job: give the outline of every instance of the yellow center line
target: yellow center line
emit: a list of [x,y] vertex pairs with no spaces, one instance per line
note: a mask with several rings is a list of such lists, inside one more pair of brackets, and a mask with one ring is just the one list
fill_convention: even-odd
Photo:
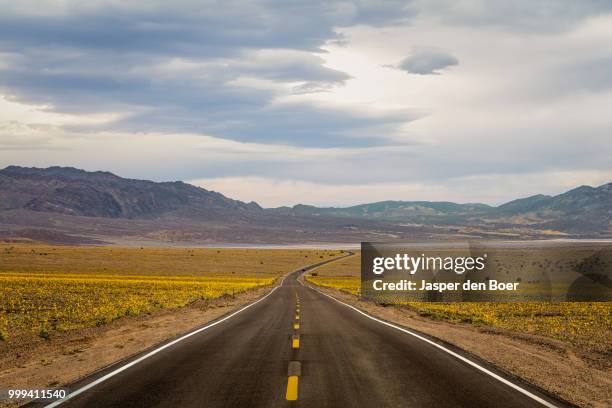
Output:
[[288,368],[288,378],[286,394],[286,400],[290,401],[294,401],[298,399],[298,377],[301,376],[301,363],[298,361],[290,361]]
[[296,320],[300,320],[300,316],[298,315],[296,315],[295,318]]
[[286,394],[286,400],[291,401],[296,401],[298,398],[298,376],[289,376],[288,378]]
[[293,326],[294,330],[298,330],[300,328],[300,324],[298,323],[294,323]]
[[295,349],[299,349],[300,345],[300,342],[299,335],[293,335],[292,338],[292,348]]

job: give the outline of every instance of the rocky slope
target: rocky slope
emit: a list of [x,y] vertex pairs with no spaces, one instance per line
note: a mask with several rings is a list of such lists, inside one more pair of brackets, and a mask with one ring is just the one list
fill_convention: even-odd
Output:
[[68,167],[52,167],[45,169],[10,166],[0,171],[0,210],[21,209],[70,215],[115,218],[149,218],[176,211],[201,213],[207,211],[215,213],[230,212],[255,212],[263,210],[255,203],[247,203],[227,198],[221,194],[178,181],[158,183],[149,181],[125,179],[108,172],[90,172]]

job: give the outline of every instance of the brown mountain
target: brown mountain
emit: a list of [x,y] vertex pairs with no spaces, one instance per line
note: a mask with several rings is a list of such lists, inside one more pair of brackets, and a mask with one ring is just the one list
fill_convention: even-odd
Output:
[[357,242],[362,239],[373,239],[392,229],[397,231],[393,236],[421,236],[421,231],[367,220],[347,220],[343,218],[302,216],[298,214],[286,215],[263,209],[254,202],[248,203],[228,198],[221,194],[181,182],[156,182],[121,178],[109,172],[89,172],[69,167],[31,168],[10,166],[0,171],[0,240],[12,242],[23,238],[54,243],[92,243],[111,242],[124,244],[175,243],[291,243],[314,242]]
[[166,213],[180,211],[211,215],[226,212],[235,212],[262,211],[261,207],[255,203],[247,203],[227,198],[221,194],[178,181],[157,183],[149,181],[125,179],[108,172],[90,172],[68,167],[52,167],[45,169],[10,166],[0,171],[0,210],[6,210],[23,208],[34,211],[93,217],[122,218],[153,218]]
[[238,242],[283,243],[310,242],[354,242],[372,240],[441,239],[461,237],[518,238],[583,237],[612,237],[612,183],[596,187],[583,186],[556,196],[539,195],[513,201],[497,207],[480,204],[460,204],[448,202],[408,201],[388,201],[343,208],[321,208],[305,205],[263,210],[257,203],[234,200],[217,193],[182,182],[156,182],[121,178],[109,172],[89,172],[69,167],[31,168],[10,166],[0,171],[0,238],[23,237],[53,242],[139,242],[143,241],[168,242]]

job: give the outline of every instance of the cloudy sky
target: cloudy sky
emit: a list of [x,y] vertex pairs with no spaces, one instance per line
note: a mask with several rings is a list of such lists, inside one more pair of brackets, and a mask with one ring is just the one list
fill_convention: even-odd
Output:
[[535,193],[555,194],[581,184],[597,185],[612,181],[612,2],[604,0],[536,0],[320,1],[313,0],[243,1],[0,1],[0,168],[12,164],[41,167],[59,165],[114,172],[122,176],[158,180],[183,180],[241,199],[271,206],[297,204],[346,205],[390,199],[499,203]]

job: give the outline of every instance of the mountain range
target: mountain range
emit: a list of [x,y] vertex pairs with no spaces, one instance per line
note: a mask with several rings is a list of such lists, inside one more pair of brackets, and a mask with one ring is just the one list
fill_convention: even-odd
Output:
[[359,205],[343,208],[322,208],[306,205],[298,205],[291,208],[276,209],[288,213],[315,216],[330,216],[375,219],[382,219],[389,221],[447,225],[452,224],[465,225],[498,224],[527,225],[538,228],[564,231],[570,233],[603,233],[610,232],[612,216],[612,182],[598,187],[581,186],[561,194],[553,196],[541,194],[515,200],[496,207],[478,203],[459,204],[450,202],[410,201],[386,201]]
[[127,218],[148,218],[189,207],[192,211],[207,215],[213,215],[220,211],[245,211],[262,210],[255,202],[247,203],[230,199],[220,194],[178,181],[174,182],[157,182],[121,178],[109,172],[87,172],[83,170],[67,167],[52,167],[45,169],[10,166],[0,171],[0,210],[21,208],[35,211],[94,217]]
[[103,171],[91,172],[67,167],[31,168],[10,166],[0,170],[0,237],[19,237],[45,241],[88,242],[230,242],[284,243],[307,242],[353,242],[363,240],[476,238],[481,237],[505,238],[612,237],[612,182],[598,187],[581,186],[556,196],[537,195],[512,201],[496,207],[478,203],[461,204],[449,202],[411,201],[386,201],[341,208],[329,207],[323,208],[301,204],[296,206],[264,209],[255,202],[247,203],[229,198],[219,193],[182,182],[158,182],[128,179]]

